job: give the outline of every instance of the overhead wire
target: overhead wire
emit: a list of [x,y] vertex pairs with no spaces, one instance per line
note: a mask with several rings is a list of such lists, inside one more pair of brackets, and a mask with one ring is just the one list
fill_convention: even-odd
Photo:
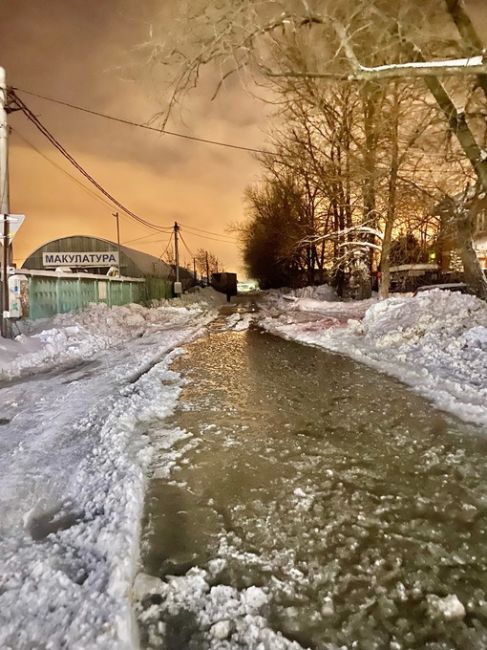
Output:
[[162,260],[164,256],[167,252],[171,244],[174,234],[174,232],[172,232],[165,249],[161,255],[158,258]]
[[[131,239],[128,240],[123,242],[124,245],[127,244],[136,242],[145,239],[152,237],[156,235],[156,233],[152,232],[143,236]],[[166,241],[165,237],[164,239],[159,239],[149,242],[143,242],[146,243],[159,243],[162,241]]]
[[19,91],[28,95],[82,112],[126,125],[151,131],[191,141],[243,151],[252,153],[277,156],[278,154],[267,150],[239,145],[235,144],[181,133],[137,122],[84,107],[62,100],[37,93],[13,86],[9,88],[13,91]]
[[[82,166],[65,148],[18,96],[14,91],[10,91],[18,107],[24,114],[64,157],[100,192],[108,198],[109,202],[92,191],[62,167],[53,161],[36,147],[17,131],[15,132],[23,141],[51,164],[75,182],[86,192],[101,202],[110,207],[114,205],[130,217],[142,225],[158,232],[171,232],[171,227],[165,227],[154,224],[141,217],[129,209],[114,197],[88,172]],[[199,228],[195,226],[184,226],[188,234],[220,243],[236,244],[237,240],[222,233],[217,233]],[[124,242],[129,243],[146,239],[150,234]],[[194,257],[186,242],[182,239],[188,253]],[[166,254],[172,239],[172,233],[167,246],[162,256]],[[158,243],[158,240],[146,243]]]
[[210,236],[199,233],[194,232],[190,231],[186,226],[185,230],[190,234],[194,236],[213,241],[225,244],[231,244],[236,245],[239,243],[237,240],[233,240],[229,239],[227,240],[215,238]]
[[194,253],[190,250],[184,239],[180,231],[180,238],[186,250],[189,254],[192,259],[196,258],[195,257]]
[[141,217],[124,205],[102,186],[65,148],[47,128],[40,121],[37,117],[17,95],[12,91],[13,96],[18,107],[24,114],[64,157],[92,184],[117,207],[134,220],[139,223],[147,227],[160,232],[169,232],[170,228],[157,225]]
[[[39,149],[23,135],[19,131],[16,127],[9,126],[12,132],[29,147],[54,167],[67,176],[71,181],[75,183],[83,190],[97,200],[112,209],[113,205],[85,185],[61,166],[50,158]],[[151,233],[145,236],[153,236],[153,233]]]
[[180,225],[185,226],[183,227],[187,230],[192,230],[203,233],[216,236],[219,237],[223,237],[223,238],[232,240],[236,238],[234,238],[224,233],[217,233],[213,232],[193,226],[189,226],[180,222]]

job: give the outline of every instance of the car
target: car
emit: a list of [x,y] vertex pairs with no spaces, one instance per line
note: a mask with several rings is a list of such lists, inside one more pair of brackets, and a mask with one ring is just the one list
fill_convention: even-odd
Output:
[[419,287],[414,291],[413,295],[415,296],[419,293],[423,293],[429,291],[437,289],[465,293],[467,294],[472,293],[468,285],[462,282],[456,283],[448,283],[428,285],[424,285]]
[[245,293],[249,293],[253,292],[258,291],[258,283],[254,281],[244,281],[242,282],[238,282],[237,285],[237,290],[239,294]]

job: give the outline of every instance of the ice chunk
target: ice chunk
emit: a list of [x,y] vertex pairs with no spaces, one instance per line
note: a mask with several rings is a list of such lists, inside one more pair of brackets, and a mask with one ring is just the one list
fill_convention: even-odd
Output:
[[428,607],[430,614],[434,617],[440,616],[448,621],[459,620],[463,620],[466,614],[465,607],[454,593],[443,598],[441,598],[435,595],[431,595],[427,596]]
[[137,574],[132,589],[132,593],[135,600],[140,600],[145,596],[149,594],[159,593],[163,590],[164,584],[160,578],[142,572]]
[[211,635],[217,639],[222,640],[226,639],[230,635],[231,629],[231,622],[228,620],[223,620],[216,623],[211,627],[210,631]]
[[269,599],[263,590],[254,586],[250,586],[243,594],[243,600],[246,605],[248,609],[259,609],[265,605]]

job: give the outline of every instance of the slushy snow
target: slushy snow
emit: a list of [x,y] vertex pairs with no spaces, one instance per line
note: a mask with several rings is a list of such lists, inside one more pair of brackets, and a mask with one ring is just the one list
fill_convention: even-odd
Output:
[[[139,551],[140,525],[147,467],[156,452],[155,473],[165,477],[182,452],[176,443],[193,444],[188,432],[168,429],[154,452],[146,434],[152,425],[163,431],[163,422],[174,409],[185,380],[169,368],[180,346],[200,336],[216,314],[217,301],[202,295],[197,303],[191,297],[147,309],[138,305],[109,308],[97,304],[78,314],[67,314],[37,325],[13,341],[0,340],[0,379],[29,378],[2,386],[0,473],[2,477],[0,533],[0,647],[20,650],[41,647],[80,649],[93,648],[125,650],[137,646],[132,604],[132,588]],[[244,331],[254,319],[273,334],[341,353],[397,377],[430,398],[439,407],[474,422],[487,425],[487,305],[471,296],[441,291],[424,292],[416,297],[396,297],[385,301],[339,302],[328,287],[288,292],[270,292],[262,299],[258,313],[229,316],[226,328]],[[212,586],[209,574],[196,567],[183,576],[172,578],[167,584],[141,577],[135,584],[135,595],[164,592],[165,604],[175,614],[189,608],[209,631],[210,648],[227,648],[231,642],[246,647],[299,648],[270,629],[265,617],[267,594],[257,586],[239,590],[221,585]],[[465,613],[455,595],[429,602],[432,615],[458,621]],[[295,492],[301,508],[308,508],[308,494]],[[325,602],[323,616],[333,614],[333,602]],[[164,635],[154,622],[154,637]]]
[[354,302],[323,301],[312,297],[285,296],[274,291],[264,302],[260,323],[265,330],[280,336],[344,354],[397,378],[413,387],[431,400],[440,408],[476,424],[487,424],[487,304],[472,296],[438,289],[411,296],[394,297],[380,302],[373,300]]
[[[0,647],[21,650],[42,647],[80,649],[93,648],[121,650],[136,647],[137,635],[130,595],[138,554],[146,469],[152,455],[146,432],[172,413],[184,380],[168,368],[181,345],[200,335],[216,312],[201,304],[146,309],[136,305],[108,309],[98,304],[81,313],[57,317],[47,330],[1,343],[2,377],[16,377],[25,372],[53,371],[2,387],[0,470],[2,476],[0,534]],[[179,436],[168,432],[167,455]],[[69,364],[60,372],[54,369],[61,363]]]

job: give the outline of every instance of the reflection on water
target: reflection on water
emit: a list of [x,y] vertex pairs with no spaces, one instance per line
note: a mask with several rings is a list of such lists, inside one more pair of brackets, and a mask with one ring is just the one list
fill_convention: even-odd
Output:
[[[214,334],[189,346],[188,354],[178,359],[173,367],[190,379],[172,424],[193,434],[192,443],[179,442],[185,450],[166,478],[152,480],[147,505],[145,572],[160,576],[184,574],[192,565],[204,567],[217,557],[223,561],[214,580],[240,589],[254,584],[270,593],[269,624],[306,647],[470,649],[487,647],[487,609],[486,462],[487,443],[479,429],[459,422],[433,409],[430,404],[392,379],[341,357],[251,331],[244,334]],[[455,594],[467,611],[443,612],[440,599]]]

